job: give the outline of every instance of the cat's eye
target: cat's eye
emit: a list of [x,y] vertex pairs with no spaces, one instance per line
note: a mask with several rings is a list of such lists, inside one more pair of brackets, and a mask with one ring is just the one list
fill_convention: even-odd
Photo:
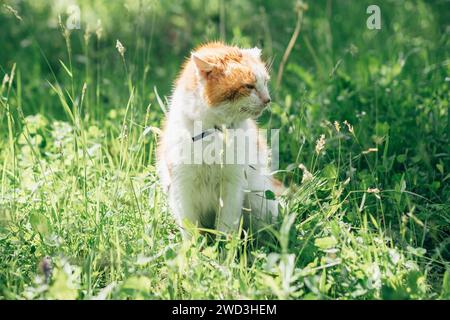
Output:
[[250,90],[255,89],[255,85],[251,84],[246,84],[245,87]]

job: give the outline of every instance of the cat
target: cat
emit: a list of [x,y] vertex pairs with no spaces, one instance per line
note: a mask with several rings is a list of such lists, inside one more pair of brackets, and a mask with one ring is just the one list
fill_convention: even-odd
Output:
[[[266,197],[267,189],[278,194],[283,190],[282,183],[270,176],[268,165],[268,149],[264,140],[259,134],[255,120],[271,102],[268,86],[269,76],[265,63],[261,60],[261,50],[257,48],[243,49],[220,42],[212,42],[197,47],[186,61],[175,84],[157,150],[157,171],[164,189],[168,194],[170,208],[180,228],[184,238],[190,238],[187,226],[192,225],[202,228],[215,229],[224,234],[236,232],[239,228],[242,215],[244,215],[244,227],[258,230],[276,221],[278,214],[278,201],[273,197]],[[198,159],[198,153],[191,158],[196,149],[204,152],[212,144],[222,146],[232,130],[243,133],[257,150],[256,163],[250,163],[247,159],[251,151],[245,149],[245,162],[209,162],[202,158]],[[237,146],[233,145],[225,152],[235,151],[242,154]],[[217,159],[221,149],[214,149],[212,158]]]

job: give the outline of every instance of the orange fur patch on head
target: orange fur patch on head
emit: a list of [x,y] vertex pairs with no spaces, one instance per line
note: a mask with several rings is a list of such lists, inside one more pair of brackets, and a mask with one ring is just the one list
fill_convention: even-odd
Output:
[[256,83],[256,79],[250,68],[242,65],[233,65],[230,70],[213,73],[207,78],[205,89],[205,96],[208,103],[212,106],[228,100],[235,100],[241,97],[250,95],[252,89],[247,86],[251,86]]
[[255,63],[263,63],[252,57],[245,54],[236,46],[228,46],[220,42],[211,42],[197,48],[192,52],[199,61],[200,67],[210,64],[214,66],[210,71],[208,67],[205,72],[196,70],[196,66],[192,58],[188,59],[178,83],[184,82],[188,89],[194,89],[198,84],[198,80],[197,73],[199,72],[201,77],[205,79],[205,89],[204,96],[207,103],[211,106],[215,106],[222,102],[235,100],[250,95],[252,88],[256,83],[256,79],[251,67]]

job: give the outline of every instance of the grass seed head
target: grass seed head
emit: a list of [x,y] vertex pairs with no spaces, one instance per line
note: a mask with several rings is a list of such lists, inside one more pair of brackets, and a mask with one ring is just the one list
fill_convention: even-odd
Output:
[[341,127],[340,126],[339,122],[338,121],[334,121],[334,125],[337,132],[340,132]]
[[323,134],[321,134],[320,138],[317,140],[315,150],[317,154],[320,154],[323,149],[324,149],[325,145],[325,135]]
[[22,17],[19,15],[18,11],[9,5],[3,4],[5,5],[3,5],[6,10],[12,13],[15,17],[17,19],[20,21],[22,21]]
[[7,82],[8,84],[9,79],[9,75],[6,73],[4,76],[1,87],[1,91],[2,93],[6,84]]
[[101,21],[99,18],[97,21],[97,25],[96,30],[95,32],[98,40],[100,40],[101,39],[103,34],[103,30],[102,26]]
[[309,172],[304,164],[300,164],[299,167],[303,172],[302,183],[309,181],[313,179],[313,175]]
[[344,123],[347,127],[350,133],[354,134],[354,130],[352,125],[347,122],[349,121],[345,120],[344,119]]
[[118,39],[116,42],[116,47],[119,53],[122,57],[123,58],[124,58],[124,54],[126,50],[126,49]]

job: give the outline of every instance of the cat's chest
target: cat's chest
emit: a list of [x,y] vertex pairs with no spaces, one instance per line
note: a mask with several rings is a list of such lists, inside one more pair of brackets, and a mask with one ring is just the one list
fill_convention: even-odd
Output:
[[245,186],[245,178],[244,167],[240,165],[203,165],[185,165],[175,168],[174,173],[174,182],[180,185],[181,189],[185,190],[195,196],[212,197],[215,195],[219,194],[225,185],[234,185],[237,191]]
[[240,165],[209,165],[203,164],[201,165],[187,166],[183,169],[189,172],[185,173],[189,175],[193,185],[201,189],[217,189],[225,183],[232,183],[241,184],[244,179],[244,166]]

